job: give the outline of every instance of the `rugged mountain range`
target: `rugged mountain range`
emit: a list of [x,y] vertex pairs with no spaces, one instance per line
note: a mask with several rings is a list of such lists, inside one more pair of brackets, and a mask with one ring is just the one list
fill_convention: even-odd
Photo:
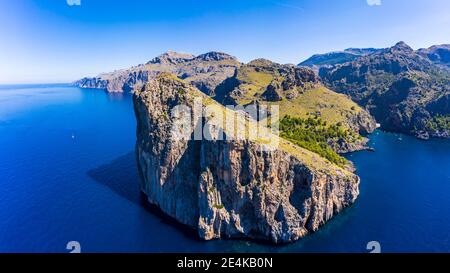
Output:
[[[279,105],[282,119],[287,116],[297,118],[306,119],[312,116],[328,124],[324,126],[319,126],[318,130],[337,124],[345,130],[352,132],[343,137],[338,137],[333,133],[327,139],[327,143],[335,152],[342,153],[350,152],[366,148],[367,139],[360,136],[372,132],[375,128],[376,124],[373,118],[363,109],[353,102],[348,97],[336,93],[324,87],[315,72],[309,68],[290,65],[281,65],[265,59],[256,59],[244,65],[228,54],[216,52],[211,52],[197,56],[173,52],[167,52],[153,59],[147,63],[130,69],[104,74],[92,79],[85,78],[74,84],[84,88],[98,88],[105,89],[110,92],[127,91],[138,89],[147,81],[154,78],[162,72],[169,72],[186,81],[223,104],[239,105],[243,106],[265,104],[274,104]],[[373,51],[370,49],[347,49],[354,54],[362,54]]]
[[371,54],[361,56],[351,61],[339,64],[320,67],[319,76],[327,87],[337,92],[349,95],[353,100],[370,111],[383,128],[387,130],[412,134],[422,138],[427,138],[431,136],[440,137],[450,137],[450,70],[444,65],[446,61],[446,46],[438,46],[425,50],[415,51],[402,41],[392,47],[377,51]]
[[[243,105],[256,104],[262,101],[280,104],[284,114],[288,115],[293,111],[295,116],[305,118],[305,113],[315,113],[325,116],[325,120],[341,123],[360,133],[372,132],[374,122],[370,122],[365,111],[353,105],[344,97],[337,97],[333,91],[347,95],[374,116],[384,129],[416,135],[422,138],[435,137],[448,137],[450,125],[449,102],[449,45],[433,46],[427,49],[414,50],[402,42],[390,48],[382,49],[366,48],[362,49],[352,48],[339,52],[315,55],[295,67],[291,65],[280,65],[264,59],[258,59],[244,65],[230,55],[218,52],[210,52],[197,56],[169,51],[144,64],[128,69],[102,74],[94,78],[85,78],[74,83],[79,87],[104,89],[110,92],[131,92],[162,72],[170,72],[192,84],[206,94],[225,104]],[[337,151],[343,152],[354,150],[341,141],[342,145],[333,145]],[[339,110],[337,115],[327,115],[332,106]],[[315,76],[306,66],[315,70],[320,77]],[[346,106],[356,110],[349,111]],[[360,145],[354,145],[355,150]]]
[[[299,67],[304,66],[312,68],[317,71],[322,67],[330,67],[335,65],[353,61],[360,57],[383,51],[386,49],[366,48],[349,48],[342,51],[337,51],[321,54],[316,54],[312,56],[306,60],[298,64]],[[442,45],[435,45],[428,48],[423,48],[416,51],[417,53],[433,62],[433,63],[445,66],[450,67],[450,44],[444,44]]]
[[234,56],[219,52],[210,52],[196,56],[189,54],[168,51],[146,63],[127,69],[120,70],[109,73],[105,73],[93,78],[84,78],[74,83],[77,86],[84,88],[91,88],[104,89],[110,92],[130,92],[142,85],[162,72],[170,72],[187,81],[202,91],[209,95],[213,95],[216,87],[227,78],[232,76],[236,68],[241,65]]

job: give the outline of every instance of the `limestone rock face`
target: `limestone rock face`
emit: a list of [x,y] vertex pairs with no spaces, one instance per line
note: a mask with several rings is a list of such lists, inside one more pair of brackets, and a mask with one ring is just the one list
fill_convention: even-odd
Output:
[[[172,129],[178,117],[170,114],[179,103],[192,108],[195,97],[206,96],[187,83],[173,76],[162,74],[134,92],[134,104],[137,121],[137,133],[136,154],[141,182],[141,190],[146,194],[149,202],[159,207],[163,211],[180,222],[198,230],[199,237],[207,240],[221,238],[248,238],[266,240],[276,243],[293,242],[318,229],[340,211],[354,202],[359,194],[359,178],[349,171],[336,166],[313,153],[298,147],[286,141],[281,141],[276,149],[267,149],[263,143],[247,139],[240,140],[227,138],[212,140],[204,138],[200,140],[172,138]],[[193,118],[189,128],[195,128],[207,121],[211,122],[214,116],[206,118]],[[220,110],[222,106],[209,99],[208,103]],[[194,130],[187,130],[186,135],[191,135]]]

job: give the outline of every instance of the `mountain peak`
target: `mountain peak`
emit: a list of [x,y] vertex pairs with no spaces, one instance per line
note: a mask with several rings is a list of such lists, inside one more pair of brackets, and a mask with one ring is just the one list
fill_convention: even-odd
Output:
[[411,47],[404,42],[402,41],[399,42],[392,47],[391,46],[391,50],[398,51],[405,51],[410,52],[414,51]]
[[446,49],[450,49],[450,44],[441,44],[439,45],[434,45],[429,48],[430,49],[437,49],[441,48]]
[[187,53],[181,53],[169,50],[148,62],[148,64],[164,64],[162,63],[169,64],[176,64],[180,63],[185,62],[194,58],[195,56],[191,54]]
[[268,67],[273,66],[275,63],[267,59],[262,58],[258,58],[253,60],[248,63],[249,66]]
[[235,57],[228,54],[222,52],[212,51],[197,56],[197,57],[194,58],[197,59],[204,61],[213,61],[232,60],[236,60],[236,58]]
[[417,52],[422,56],[427,58],[437,65],[442,65],[446,66],[450,69],[450,44],[444,44],[440,45],[434,45],[428,48],[419,49]]
[[344,52],[356,55],[364,56],[365,55],[369,55],[377,52],[381,50],[380,49],[374,48],[348,48],[344,50]]

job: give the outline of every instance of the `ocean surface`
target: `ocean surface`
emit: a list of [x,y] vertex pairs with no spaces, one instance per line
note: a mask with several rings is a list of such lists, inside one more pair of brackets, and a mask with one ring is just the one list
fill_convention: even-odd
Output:
[[369,252],[366,248],[369,241],[379,241],[382,252],[450,252],[450,140],[420,141],[408,136],[377,131],[369,137],[376,152],[359,152],[347,156],[355,163],[361,178],[361,193],[357,202],[331,221],[318,232],[293,244],[279,246],[236,240],[225,240],[205,242],[197,239],[195,233],[169,219],[153,208],[146,206],[140,196],[134,155],[135,123],[131,95],[109,94],[99,90],[80,89],[62,85],[24,85],[20,86],[0,86],[0,252],[70,252],[66,248],[68,241],[79,241],[82,252]]

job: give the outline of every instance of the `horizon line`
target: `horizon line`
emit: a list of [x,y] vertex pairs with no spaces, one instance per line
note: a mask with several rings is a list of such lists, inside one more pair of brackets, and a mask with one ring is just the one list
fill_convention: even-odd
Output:
[[[45,85],[52,84],[70,84],[85,77],[91,78],[96,77],[103,73],[109,73],[120,70],[127,69],[132,67],[136,67],[141,65],[145,65],[149,60],[141,63],[122,68],[115,68],[114,70],[101,72],[96,74],[95,76],[89,76],[85,75],[75,79],[69,80],[59,81],[51,81],[53,80],[45,81],[41,81],[37,80],[37,82],[26,81],[20,82],[0,82],[0,85],[36,85],[41,84]],[[386,47],[373,47],[369,46],[361,47],[350,47],[343,49],[338,49],[330,51],[325,52],[315,53],[297,63],[287,62],[289,63],[280,63],[278,64],[286,65],[290,64],[297,66],[301,63],[309,59],[314,56],[319,55],[331,53],[345,52],[345,50],[352,49],[367,49],[371,48],[376,49],[384,49],[389,48],[393,46],[398,43],[403,42],[409,46],[415,51],[422,49],[427,49],[436,46],[450,45],[450,43],[441,43],[433,44],[427,47],[421,47],[415,48],[411,46],[403,40],[400,40],[393,45]],[[196,57],[200,55],[212,52],[218,52],[222,53],[227,54],[236,58],[240,62],[244,64],[248,63],[254,60],[261,59],[261,58],[265,59],[267,58],[260,57],[249,59],[251,60],[247,62],[243,62],[235,55],[224,51],[212,50],[196,55],[188,52],[182,51],[175,51],[169,49],[150,59],[150,60],[163,54],[169,52],[191,54]],[[278,63],[278,62],[266,59],[273,62]]]

